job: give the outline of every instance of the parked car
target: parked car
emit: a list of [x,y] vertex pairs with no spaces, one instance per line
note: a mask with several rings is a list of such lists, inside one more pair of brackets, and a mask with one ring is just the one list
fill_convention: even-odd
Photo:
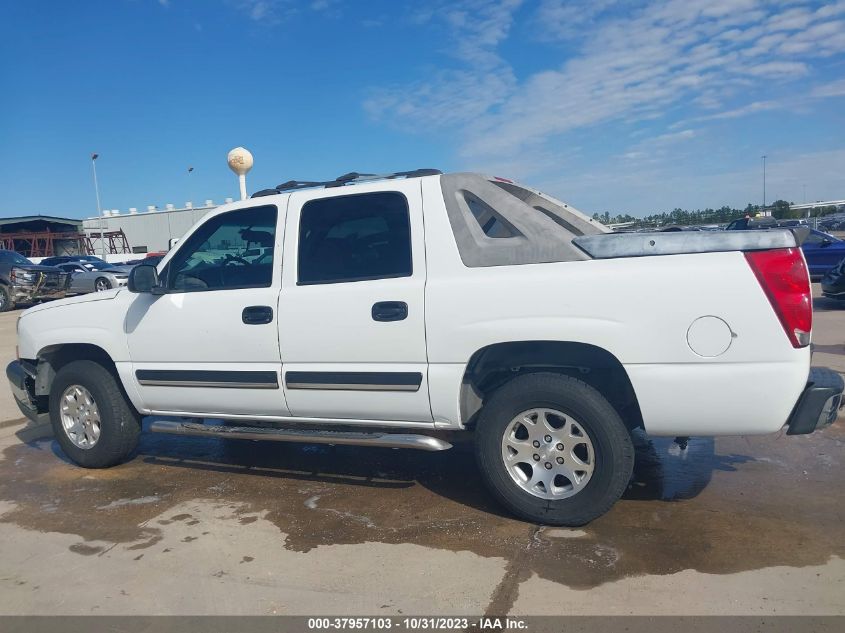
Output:
[[777,228],[777,221],[775,218],[768,216],[763,216],[761,217],[746,217],[734,219],[726,226],[725,230],[749,230],[754,229]]
[[[18,321],[19,358],[6,368],[12,391],[25,416],[48,413],[61,451],[82,467],[103,468],[125,461],[138,443],[142,415],[169,416],[151,423],[150,431],[189,436],[442,450],[451,448],[438,431],[462,431],[473,438],[480,477],[498,500],[517,516],[542,524],[581,525],[605,513],[628,487],[634,462],[633,428],[658,436],[703,436],[810,433],[835,420],[845,386],[839,373],[811,366],[812,301],[806,268],[793,231],[610,233],[599,223],[554,198],[512,182],[473,174],[447,174],[426,170],[358,181],[355,173],[327,183],[290,183],[209,212],[169,253],[159,266],[137,265],[130,274],[128,288],[71,299],[56,307],[31,307]],[[272,250],[251,261],[243,256],[258,243],[273,244]],[[232,426],[190,422],[186,418],[229,420]]]
[[[814,282],[820,279],[845,256],[845,242],[838,238],[821,231],[804,227],[809,233],[800,244],[805,257],[811,278]],[[802,228],[802,225],[781,226],[774,218],[764,217],[762,218],[741,218],[734,220],[727,226],[725,230],[739,230],[789,228]]]
[[95,256],[89,255],[67,255],[63,256],[53,256],[45,258],[41,261],[41,265],[54,266],[65,263],[83,261],[106,263],[105,260]]
[[834,299],[845,300],[845,258],[825,274],[821,281],[821,287],[823,296]]
[[840,262],[845,256],[845,241],[821,231],[811,229],[810,234],[803,242],[801,246],[807,262],[811,278],[815,280],[819,279]]
[[16,252],[8,250],[0,250],[0,312],[11,311],[18,303],[29,303],[41,300],[61,298],[65,296],[68,275],[55,267],[34,264],[24,256]]
[[128,278],[128,271],[102,261],[78,261],[67,263],[59,264],[58,268],[71,275],[68,292],[72,294],[77,294],[93,292],[99,292],[125,286]]

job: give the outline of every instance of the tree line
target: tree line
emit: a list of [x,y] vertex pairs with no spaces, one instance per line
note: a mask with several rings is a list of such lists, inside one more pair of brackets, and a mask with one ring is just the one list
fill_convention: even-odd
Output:
[[[677,208],[671,211],[653,214],[640,218],[627,214],[612,215],[608,212],[601,213],[594,213],[592,218],[604,224],[613,224],[632,223],[638,227],[652,226],[725,224],[734,219],[748,216],[754,216],[761,212],[761,206],[748,203],[744,210],[726,206],[716,209],[708,208],[704,209],[688,210]],[[809,210],[794,210],[790,209],[790,203],[784,200],[778,200],[765,208],[777,219],[793,219],[806,218],[809,211],[809,217],[820,217],[837,212],[837,206],[820,207]]]

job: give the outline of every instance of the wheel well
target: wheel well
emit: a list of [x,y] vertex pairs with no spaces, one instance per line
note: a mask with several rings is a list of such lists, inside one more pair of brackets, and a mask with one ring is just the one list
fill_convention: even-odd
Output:
[[115,365],[108,353],[100,347],[92,344],[64,344],[46,347],[38,353],[38,361],[37,378],[35,382],[35,395],[47,397],[50,391],[50,387],[56,374],[62,367],[70,362],[78,360],[89,360],[99,363],[117,377],[117,373]]
[[550,372],[571,375],[596,388],[616,409],[627,426],[631,429],[643,426],[642,416],[634,390],[626,371],[618,359],[608,351],[593,345],[574,342],[548,341],[524,341],[493,344],[473,353],[465,371],[461,388],[460,405],[461,419],[464,424],[472,425],[486,398],[502,385],[517,376],[537,372]]

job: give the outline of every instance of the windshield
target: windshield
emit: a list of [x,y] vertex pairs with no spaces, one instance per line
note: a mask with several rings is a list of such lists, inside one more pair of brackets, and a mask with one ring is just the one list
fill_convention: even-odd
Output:
[[0,254],[0,261],[3,261],[9,263],[21,265],[33,265],[32,262],[22,255],[16,252],[10,251],[5,251]]
[[106,262],[100,261],[82,261],[78,263],[84,267],[89,270],[105,270],[115,268],[113,265]]

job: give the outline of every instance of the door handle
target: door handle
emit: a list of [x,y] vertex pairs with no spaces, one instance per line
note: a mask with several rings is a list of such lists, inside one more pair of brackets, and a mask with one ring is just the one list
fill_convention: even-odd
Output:
[[380,322],[397,321],[406,319],[408,315],[408,307],[407,303],[398,301],[384,301],[375,303],[372,307],[371,313],[373,320]]
[[252,325],[265,324],[272,322],[273,318],[273,309],[269,306],[248,306],[243,309],[242,316],[242,320],[244,324]]

